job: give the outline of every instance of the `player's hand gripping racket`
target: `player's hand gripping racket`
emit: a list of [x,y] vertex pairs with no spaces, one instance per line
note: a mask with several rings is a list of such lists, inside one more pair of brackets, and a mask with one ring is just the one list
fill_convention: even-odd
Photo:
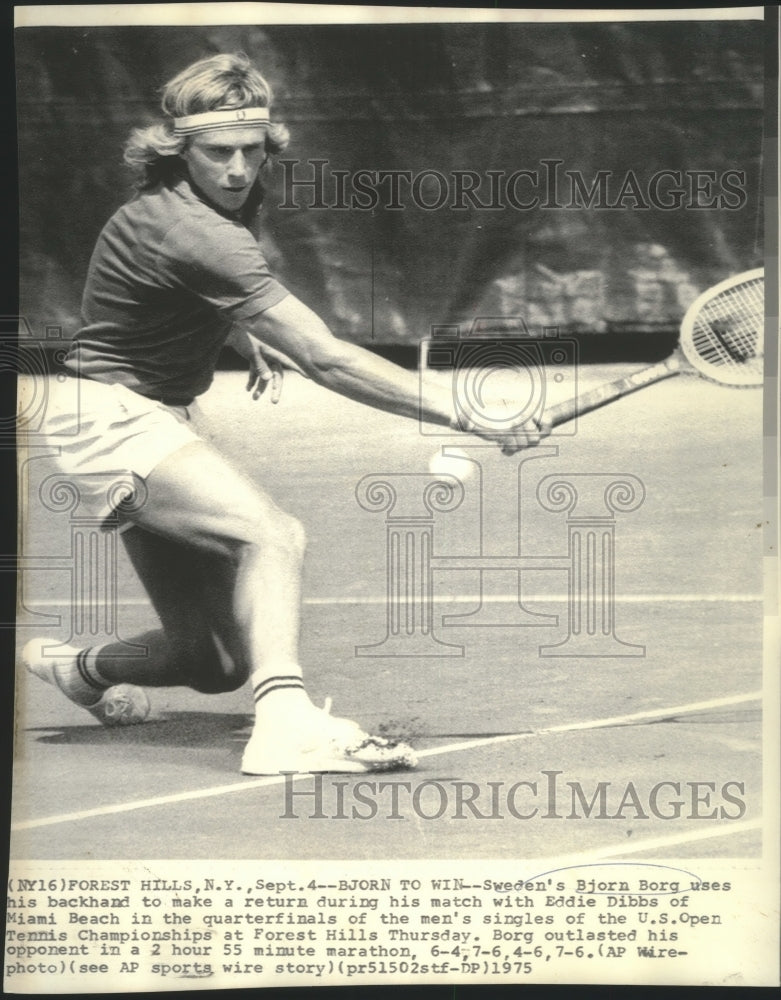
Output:
[[725,280],[700,295],[688,309],[681,323],[679,345],[666,360],[634,374],[599,387],[583,395],[551,407],[545,411],[545,423],[556,426],[648,385],[677,374],[696,374],[726,386],[737,387],[760,386],[763,380],[764,322],[764,270],[756,269]]

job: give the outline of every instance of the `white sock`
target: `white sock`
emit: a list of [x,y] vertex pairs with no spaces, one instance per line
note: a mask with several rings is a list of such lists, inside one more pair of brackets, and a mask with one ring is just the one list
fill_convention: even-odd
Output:
[[101,675],[97,663],[97,659],[103,647],[97,646],[74,652],[76,655],[64,656],[44,656],[42,660],[44,665],[50,663],[53,682],[73,701],[86,706],[97,703],[106,689],[112,686],[112,682],[107,680]]

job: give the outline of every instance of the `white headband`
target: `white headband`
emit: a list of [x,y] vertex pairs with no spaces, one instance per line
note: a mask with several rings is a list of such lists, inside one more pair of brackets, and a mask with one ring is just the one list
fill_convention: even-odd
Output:
[[251,107],[216,111],[182,117],[174,118],[174,135],[179,136],[184,136],[204,131],[221,130],[240,127],[259,126],[269,125],[269,108]]

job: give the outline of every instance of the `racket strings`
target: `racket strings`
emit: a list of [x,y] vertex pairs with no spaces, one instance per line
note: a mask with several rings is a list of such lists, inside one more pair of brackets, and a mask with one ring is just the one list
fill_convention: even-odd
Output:
[[763,281],[761,277],[724,290],[703,305],[693,324],[691,332],[691,345],[704,365],[717,367],[728,366],[745,369],[746,378],[761,375],[763,351],[764,309]]

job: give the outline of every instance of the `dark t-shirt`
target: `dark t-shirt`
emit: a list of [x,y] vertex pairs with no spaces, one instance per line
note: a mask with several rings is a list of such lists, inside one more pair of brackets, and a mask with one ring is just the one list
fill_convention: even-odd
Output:
[[183,176],[141,193],[116,212],[100,234],[90,263],[82,306],[83,326],[74,339],[65,364],[73,370],[98,381],[120,383],[147,397],[185,403],[206,390],[211,383],[218,355],[233,324],[256,315],[285,298],[288,291],[271,276],[264,257],[251,231],[241,222],[201,199]]

